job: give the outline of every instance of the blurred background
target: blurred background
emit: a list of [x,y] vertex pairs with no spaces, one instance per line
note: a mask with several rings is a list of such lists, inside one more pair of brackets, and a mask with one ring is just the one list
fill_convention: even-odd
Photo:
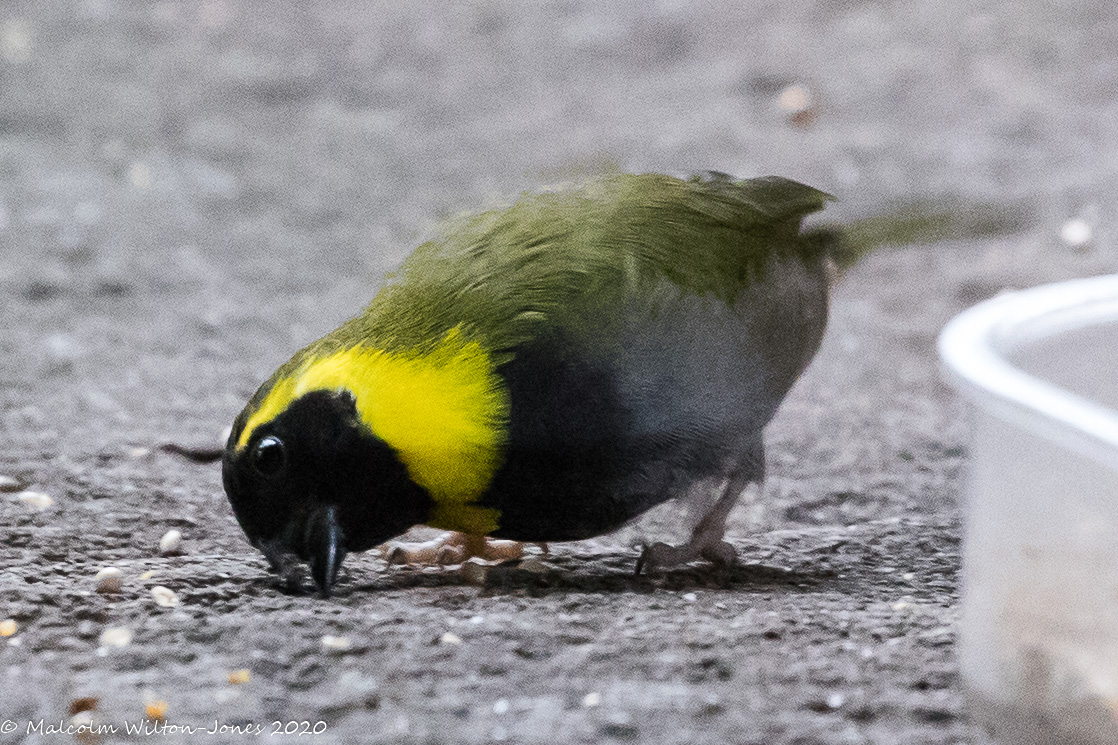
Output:
[[[199,405],[225,406],[211,380],[231,381],[237,399],[291,350],[352,312],[439,217],[529,188],[605,168],[683,174],[711,168],[740,176],[778,174],[811,183],[840,197],[829,218],[865,214],[902,200],[949,197],[1030,207],[1030,232],[1006,273],[1005,285],[1029,283],[1011,274],[1079,248],[1069,273],[1091,273],[1098,253],[1112,254],[1108,219],[1115,169],[1118,22],[1105,3],[832,2],[468,3],[303,3],[281,8],[267,2],[62,0],[5,4],[0,14],[0,282],[13,299],[4,310],[5,411],[27,403],[26,368],[37,368],[35,399],[56,365],[103,371],[84,404],[121,413],[118,398],[159,386],[158,405],[197,415]],[[30,328],[57,308],[68,314],[45,339],[29,340]],[[189,356],[199,374],[171,382],[164,361]],[[220,328],[244,330],[235,346]]]
[[[1012,216],[1007,234],[878,252],[852,271],[836,291],[829,339],[769,432],[770,481],[760,507],[735,516],[737,530],[778,530],[754,558],[794,564],[795,546],[835,536],[870,548],[850,555],[850,572],[929,565],[934,582],[900,589],[887,577],[827,597],[848,615],[844,635],[796,615],[822,599],[751,596],[742,601],[799,619],[805,636],[748,637],[750,669],[712,710],[699,693],[678,694],[695,732],[774,743],[969,743],[953,660],[960,476],[966,441],[964,410],[939,380],[934,337],[952,314],[1003,290],[1117,269],[1114,221],[1118,157],[1118,14],[1108,2],[906,0],[562,2],[269,2],[262,0],[8,0],[0,11],[0,473],[54,498],[54,510],[36,514],[7,502],[0,511],[0,614],[20,621],[27,643],[4,649],[12,675],[0,679],[26,715],[52,715],[107,674],[121,690],[139,691],[161,678],[179,710],[203,719],[218,705],[198,679],[243,661],[228,649],[161,663],[156,644],[191,643],[188,630],[156,631],[142,593],[115,604],[88,596],[89,576],[103,563],[141,561],[168,527],[180,526],[214,585],[179,577],[198,600],[194,622],[219,624],[210,647],[256,645],[247,629],[275,596],[224,504],[217,472],[152,457],[150,447],[168,440],[211,446],[254,390],[292,352],[360,310],[392,267],[444,216],[605,168],[685,174],[710,169],[747,177],[777,173],[837,195],[824,218],[839,223],[912,201],[984,204]],[[541,709],[535,730],[492,724],[492,706],[465,740],[550,738],[576,719],[578,736],[669,741],[680,731],[626,721],[590,724],[581,689],[570,689],[568,708]],[[907,592],[925,600],[920,653],[877,663],[883,619]],[[455,713],[477,688],[454,689],[457,672],[442,670],[431,684],[395,683],[434,721],[466,721]],[[359,598],[310,607],[303,598],[282,598],[299,622],[270,617],[285,634],[318,613],[356,634],[368,612]],[[123,621],[137,630],[137,661],[105,670],[90,661],[102,626]],[[311,713],[327,710],[280,672],[238,710],[276,714],[302,699]],[[490,685],[528,693],[587,675],[580,657]],[[423,730],[386,699],[376,726],[386,740]],[[596,674],[640,682],[650,674],[612,658]],[[383,613],[414,629],[413,597],[404,592]],[[824,650],[806,669],[788,662],[806,648]],[[618,545],[671,523],[655,516]],[[826,566],[835,549],[802,559],[804,566]],[[728,699],[745,706],[744,719],[722,716]],[[911,679],[924,664],[937,672],[930,682]],[[617,702],[646,696],[635,682]],[[608,593],[594,608],[616,614]],[[683,644],[670,623],[659,637]],[[444,612],[435,600],[422,623]]]

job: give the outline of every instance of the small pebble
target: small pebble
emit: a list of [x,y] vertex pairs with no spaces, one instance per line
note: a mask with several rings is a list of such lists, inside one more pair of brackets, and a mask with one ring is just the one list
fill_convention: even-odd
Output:
[[247,669],[232,670],[228,675],[228,681],[230,684],[237,685],[248,683],[251,679],[251,672]]
[[130,644],[133,635],[131,630],[126,627],[108,627],[102,631],[100,638],[100,643],[102,647],[124,647]]
[[832,709],[839,709],[845,702],[845,697],[842,693],[834,692],[829,695],[826,702],[828,707]]
[[484,565],[471,560],[462,564],[459,571],[462,577],[471,584],[480,586],[485,584],[488,572],[488,568]]
[[350,639],[344,636],[324,635],[321,639],[321,643],[325,651],[336,652],[344,652],[350,650],[352,646]]
[[89,710],[85,710],[77,713],[71,717],[70,724],[76,730],[75,734],[81,735],[85,731],[93,730],[94,716],[93,712]]
[[450,632],[445,632],[440,638],[440,643],[451,645],[462,645],[462,639],[458,636]]
[[549,567],[545,562],[534,556],[529,556],[522,560],[518,565],[521,570],[536,574],[545,574],[549,572]]
[[129,457],[133,459],[139,459],[148,456],[151,452],[150,448],[144,447],[133,447],[128,450]]
[[601,694],[597,692],[590,692],[583,697],[582,706],[588,708],[598,707],[601,703]]
[[142,161],[135,161],[130,166],[128,170],[128,179],[133,187],[140,190],[145,190],[151,187],[152,181],[151,169],[148,164]]
[[147,570],[140,575],[140,580],[148,580],[152,578],[157,573],[156,570]]
[[1092,226],[1086,221],[1078,218],[1065,222],[1060,231],[1060,236],[1064,243],[1073,248],[1079,248],[1084,246],[1090,242],[1093,236]]
[[181,531],[174,529],[170,529],[161,538],[159,542],[159,551],[161,555],[167,556],[181,553],[182,535]]
[[163,700],[151,700],[145,703],[145,717],[150,720],[159,721],[165,720],[168,706],[167,702]]
[[44,493],[33,491],[22,491],[16,494],[16,498],[21,502],[27,506],[40,511],[46,510],[54,504],[54,500],[48,495]]
[[692,592],[687,592],[689,593],[685,593],[681,596],[684,601],[689,602],[694,602],[698,599],[696,593]]
[[19,491],[22,487],[20,482],[16,478],[5,475],[0,475],[0,491],[4,492],[11,491]]
[[175,592],[165,586],[157,585],[151,589],[151,594],[157,605],[164,607],[173,607],[179,604],[179,599]]
[[788,116],[788,121],[796,127],[805,128],[810,127],[819,114],[819,106],[810,88],[800,83],[796,83],[785,88],[779,95],[777,101],[778,108]]
[[510,708],[510,704],[508,700],[503,698],[497,700],[494,704],[492,709],[494,714],[502,715],[508,712]]
[[121,591],[123,582],[123,573],[119,568],[113,567],[105,567],[98,571],[95,577],[97,593],[118,593]]
[[798,113],[810,109],[812,105],[812,96],[808,87],[799,83],[788,86],[781,91],[778,97],[777,103],[780,109],[791,114]]
[[18,623],[13,619],[8,618],[0,622],[0,637],[12,637],[18,630]]

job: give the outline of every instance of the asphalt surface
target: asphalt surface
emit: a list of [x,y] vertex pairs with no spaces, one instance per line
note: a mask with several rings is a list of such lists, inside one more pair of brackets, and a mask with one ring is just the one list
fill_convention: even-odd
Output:
[[[1118,134],[1118,17],[1107,3],[860,2],[436,3],[84,2],[6,2],[0,14],[0,471],[16,483],[0,500],[0,616],[17,627],[0,645],[0,742],[72,742],[60,729],[90,721],[102,729],[81,742],[571,742],[944,745],[979,742],[957,671],[961,498],[967,451],[966,408],[941,381],[933,345],[940,326],[961,309],[1004,290],[1116,270],[1114,195]],[[349,560],[334,600],[281,588],[235,526],[214,467],[193,465],[151,449],[166,440],[212,447],[258,384],[294,351],[361,309],[387,272],[445,216],[604,167],[683,174],[709,169],[745,176],[783,174],[838,195],[826,218],[843,222],[910,201],[985,205],[1008,216],[1003,232],[877,251],[837,285],[826,342],[768,431],[769,480],[758,499],[733,513],[730,537],[742,562],[728,573],[688,569],[652,579],[630,575],[640,541],[673,538],[670,506],[603,540],[557,545],[540,561],[491,569],[486,577],[389,567],[372,552]],[[96,593],[95,573],[107,565],[124,572],[120,593]],[[158,541],[171,528],[185,536],[180,556],[159,556]],[[15,495],[18,488],[47,494],[54,502],[41,512]],[[1071,220],[1091,230],[1084,245],[1060,235]],[[157,605],[153,586],[175,592],[176,606]]]

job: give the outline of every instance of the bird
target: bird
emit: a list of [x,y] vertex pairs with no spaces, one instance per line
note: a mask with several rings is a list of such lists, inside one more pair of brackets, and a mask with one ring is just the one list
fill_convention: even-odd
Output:
[[645,545],[636,571],[665,571],[697,560],[732,565],[736,552],[725,539],[727,516],[746,487],[763,483],[765,468],[763,430],[820,346],[827,320],[830,288],[839,272],[856,258],[830,230],[804,228],[803,221],[834,198],[824,191],[778,176],[745,179],[711,171],[684,178],[654,173],[610,173],[523,194],[508,203],[448,219],[388,277],[364,311],[298,352],[261,385],[235,420],[222,454],[222,479],[234,516],[250,542],[277,568],[305,562],[321,595],[332,594],[345,556],[381,545],[420,524],[458,533],[471,554],[481,552],[487,538],[531,542],[576,541],[610,533],[668,499],[700,506],[686,543]]

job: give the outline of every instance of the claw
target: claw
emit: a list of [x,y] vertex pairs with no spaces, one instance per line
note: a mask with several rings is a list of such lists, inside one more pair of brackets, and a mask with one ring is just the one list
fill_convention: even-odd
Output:
[[737,557],[736,552],[732,545],[724,541],[706,545],[692,542],[681,546],[673,546],[663,543],[645,545],[636,563],[634,575],[640,575],[643,571],[650,574],[660,569],[668,569],[684,565],[702,558],[719,567],[728,567],[736,563]]

